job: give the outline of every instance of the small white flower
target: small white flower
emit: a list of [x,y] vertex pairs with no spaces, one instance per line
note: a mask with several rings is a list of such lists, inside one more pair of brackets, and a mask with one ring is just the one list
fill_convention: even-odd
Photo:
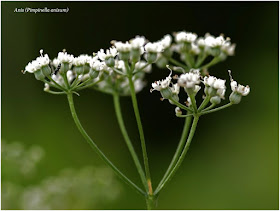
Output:
[[26,71],[28,71],[26,72],[33,73],[40,69],[40,65],[36,60],[32,60],[34,61],[28,63],[28,64],[25,68],[24,74]]
[[152,87],[151,92],[155,90],[160,91],[163,89],[167,88],[167,86],[168,88],[170,84],[172,79],[171,76],[172,73],[170,73],[169,76],[162,80],[156,81],[153,83],[152,84],[153,89]]
[[135,91],[138,93],[139,92],[145,87],[146,83],[142,81],[144,80],[140,79],[137,79],[134,81]]
[[150,42],[146,44],[145,47],[144,46],[146,52],[151,53],[159,53],[163,51],[163,47],[161,43],[160,42],[156,42],[152,43]]
[[167,34],[168,35],[165,35],[162,39],[158,41],[162,46],[163,49],[169,48],[170,47],[172,42],[172,38],[171,35]]
[[[138,70],[144,67],[147,63],[148,62],[140,61],[135,64],[135,69]],[[152,67],[153,66],[149,65],[143,69],[144,72],[149,73],[151,72],[152,68]]]
[[199,47],[203,47],[207,44],[205,44],[205,39],[201,37],[197,39],[197,44]]
[[176,83],[177,84],[172,84],[172,87],[170,88],[172,93],[178,95],[180,91],[180,86]]
[[225,95],[226,88],[225,84],[226,80],[219,79],[213,76],[206,76],[205,75],[203,83],[204,81],[205,86],[214,88],[216,91],[216,93],[220,98],[224,99],[224,95]]
[[142,48],[146,42],[146,40],[144,36],[136,36],[136,37],[130,40],[130,43],[132,47],[133,48],[135,49]]
[[36,71],[41,69],[44,66],[49,65],[50,61],[50,60],[47,54],[46,53],[43,57],[43,51],[41,48],[40,52],[41,56],[37,57],[36,59],[31,62],[29,62],[27,66],[25,68],[24,74],[27,70],[27,72],[32,73],[36,72]]
[[74,59],[74,56],[69,54],[66,52],[59,52],[58,55],[57,59],[61,62],[59,63],[72,63]]
[[182,115],[182,112],[180,108],[178,107],[176,107],[175,110],[175,114],[178,115]]
[[52,61],[52,64],[55,66],[53,67],[57,67],[60,63],[60,60],[59,60],[56,58],[55,57]]
[[198,45],[197,45],[193,43],[191,43],[191,51],[196,55],[198,55],[200,53],[200,49],[199,49]]
[[76,76],[75,75],[73,71],[72,70],[68,70],[70,71],[67,71],[67,79],[69,82],[70,84]]
[[117,51],[122,52],[129,52],[131,50],[132,46],[131,44],[127,42],[126,43],[118,42],[120,41],[116,42],[113,41],[114,46],[116,47]]
[[36,58],[36,60],[42,68],[43,65],[44,66],[48,65],[50,61],[50,60],[47,54],[43,55],[45,56],[41,55],[41,56]]
[[183,32],[179,32],[175,34],[175,41],[178,42],[188,42],[190,43],[195,41],[197,37],[198,36],[194,33],[182,31]]
[[192,105],[191,98],[189,96],[187,99],[187,104],[188,106]]
[[57,75],[53,74],[51,77],[52,77],[52,79],[60,85],[63,85],[64,83],[62,76],[59,74],[55,74]]
[[231,44],[230,42],[226,42],[221,48],[227,55],[232,56],[234,55],[236,46],[235,44]]
[[230,77],[231,81],[231,85],[230,83],[232,91],[237,93],[243,96],[247,96],[250,92],[250,87],[248,85],[246,86],[239,84],[235,81],[233,79],[231,75],[231,72],[232,71],[228,70]]
[[44,85],[44,89],[42,90],[46,91],[49,91],[50,89],[50,88],[49,84],[45,83]]
[[190,88],[194,88],[195,90],[196,86],[200,83],[200,73],[196,70],[192,70],[191,72],[183,74],[181,74],[178,80],[178,84],[182,87]]
[[90,64],[90,67],[95,70],[97,71],[101,71],[101,70],[105,69],[106,65],[105,62],[101,62],[98,60],[92,60]]
[[112,57],[114,58],[117,54],[118,53],[116,48],[115,47],[111,47],[111,48],[106,50],[106,54],[104,51],[104,49],[99,49],[101,50],[97,52],[97,57],[98,55],[99,59],[103,61],[107,59],[108,58]]
[[82,54],[82,55],[79,56],[74,58],[73,60],[73,64],[76,66],[82,66],[86,64],[89,64],[91,62],[92,58],[91,56]]
[[119,69],[123,71],[126,71],[125,64],[123,60],[116,60],[115,63],[115,68]]

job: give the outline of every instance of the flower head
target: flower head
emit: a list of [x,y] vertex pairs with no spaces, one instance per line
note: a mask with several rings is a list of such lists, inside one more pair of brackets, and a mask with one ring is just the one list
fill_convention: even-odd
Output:
[[136,37],[130,40],[131,47],[135,49],[142,48],[146,42],[146,40],[144,36],[136,36]]
[[189,88],[196,88],[194,87],[200,83],[200,75],[199,71],[197,71],[193,69],[188,73],[183,74],[182,73],[178,79],[178,85],[182,87]]
[[113,45],[116,47],[117,51],[122,52],[129,52],[131,50],[132,46],[129,42],[125,42],[125,43],[117,41],[112,41]]
[[170,84],[172,79],[171,77],[172,71],[166,78],[162,80],[156,81],[153,83],[152,84],[153,89],[152,87],[151,92],[155,90],[160,91],[163,89],[164,89],[168,88]]
[[171,35],[167,34],[168,35],[165,35],[162,39],[158,41],[162,46],[163,49],[169,48],[171,45],[172,39]]
[[47,54],[43,55],[43,50],[40,50],[40,52],[41,56],[37,57],[36,59],[31,62],[29,62],[27,66],[25,68],[24,74],[27,70],[27,72],[32,73],[33,73],[39,70],[44,66],[45,66],[49,65],[50,61],[49,56]]
[[230,83],[232,91],[235,93],[239,94],[243,96],[247,96],[250,92],[250,87],[248,85],[246,86],[239,84],[235,81],[233,79],[231,75],[231,71],[229,70],[228,70],[230,77],[231,83]]
[[[205,76],[203,81],[206,87],[207,92],[206,94],[214,95],[218,95],[220,98],[224,98],[225,93],[226,89],[226,88],[225,84],[226,80],[219,79],[213,76]],[[213,89],[209,89],[209,87],[211,88]]]
[[73,60],[73,64],[76,66],[82,66],[86,64],[90,64],[92,57],[88,55],[83,55],[85,54],[81,55],[77,57],[76,56]]
[[97,53],[98,58],[103,61],[111,57],[113,58],[118,54],[117,50],[114,46],[112,47],[111,48],[106,50],[106,54],[104,51],[104,49],[100,49]]
[[197,34],[189,32],[182,31],[182,32],[175,33],[175,41],[178,42],[188,42],[190,43],[195,41],[197,37]]
[[156,42],[152,43],[150,42],[146,44],[145,47],[144,46],[146,52],[151,53],[159,53],[163,51],[163,47],[161,43],[160,42]]
[[59,52],[58,55],[57,59],[61,62],[59,63],[72,63],[74,59],[74,56],[70,54],[69,54],[65,51],[61,52]]

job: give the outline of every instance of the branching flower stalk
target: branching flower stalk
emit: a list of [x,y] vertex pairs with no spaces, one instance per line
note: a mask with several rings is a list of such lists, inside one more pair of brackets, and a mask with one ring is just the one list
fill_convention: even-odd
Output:
[[[209,114],[229,107],[240,102],[243,96],[247,96],[250,91],[249,86],[243,86],[234,81],[229,69],[231,93],[227,104],[217,107],[225,97],[226,89],[226,81],[210,75],[207,69],[233,55],[235,50],[235,44],[231,44],[229,37],[225,39],[223,35],[217,37],[207,34],[203,37],[199,37],[194,33],[182,31],[174,34],[174,43],[171,35],[166,35],[160,40],[156,42],[148,42],[145,37],[138,36],[126,42],[111,41],[112,47],[106,50],[102,49],[92,55],[82,55],[75,57],[64,50],[58,53],[58,57],[51,60],[47,54],[43,55],[43,50],[39,50],[41,55],[27,65],[24,72],[33,73],[36,79],[42,81],[45,85],[44,91],[56,95],[66,95],[73,119],[78,129],[88,143],[103,160],[121,179],[137,192],[146,198],[147,209],[155,209],[155,200],[162,190],[175,174],[184,160],[196,130],[199,118],[203,115]],[[155,189],[153,188],[147,153],[145,137],[136,94],[142,90],[146,84],[144,78],[146,73],[151,73],[152,63],[161,68],[166,68],[170,70],[170,74],[164,79],[152,83],[151,92],[160,91],[162,101],[166,100],[175,107],[175,115],[179,118],[185,118],[185,122],[177,149],[163,177]],[[112,95],[116,115],[120,129],[140,177],[143,187],[139,187],[122,173],[109,159],[88,135],[80,122],[75,109],[73,98],[73,94],[79,95],[80,90],[91,88]],[[121,110],[120,96],[130,96],[132,101],[141,144],[144,169],[134,149],[131,139],[126,129]],[[204,99],[200,105],[197,103],[198,93],[202,88],[200,84],[204,84]],[[185,94],[185,99],[180,99],[179,94],[182,89]],[[180,74],[171,76],[175,72]]]

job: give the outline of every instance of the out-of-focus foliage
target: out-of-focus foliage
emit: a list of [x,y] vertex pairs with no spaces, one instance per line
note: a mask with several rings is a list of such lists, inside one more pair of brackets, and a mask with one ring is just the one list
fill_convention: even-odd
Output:
[[28,179],[30,181],[36,177],[37,167],[43,158],[44,150],[38,146],[31,146],[30,148],[26,148],[23,144],[18,142],[8,143],[6,141],[2,141],[2,190],[1,195],[2,209],[51,209],[95,209],[97,204],[98,205],[116,200],[121,192],[121,188],[113,173],[110,169],[103,167],[86,166],[79,169],[75,169],[71,168],[67,169],[62,169],[57,175],[47,177],[39,181],[35,184],[26,185]]

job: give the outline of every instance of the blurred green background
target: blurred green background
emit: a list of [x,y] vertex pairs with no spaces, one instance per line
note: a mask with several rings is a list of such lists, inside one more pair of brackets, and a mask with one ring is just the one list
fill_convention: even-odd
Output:
[[[28,148],[38,144],[44,151],[44,158],[38,167],[34,179],[22,182],[25,178],[12,178],[14,182],[24,186],[35,185],[45,178],[58,175],[61,169],[69,168],[80,169],[86,166],[104,166],[102,161],[91,149],[79,133],[72,121],[65,96],[54,96],[43,92],[43,85],[30,74],[23,75],[21,71],[27,63],[38,56],[40,48],[52,58],[64,48],[74,55],[96,52],[101,48],[108,48],[112,39],[125,41],[137,35],[143,35],[152,42],[158,40],[166,34],[182,30],[195,32],[202,37],[207,31],[216,36],[222,33],[231,38],[233,43],[237,43],[236,55],[210,69],[210,73],[218,77],[228,79],[227,69],[232,69],[234,79],[243,84],[250,84],[251,94],[242,100],[241,104],[219,112],[202,117],[186,159],[174,178],[162,192],[158,201],[158,209],[278,209],[279,190],[278,139],[278,95],[278,2],[252,2],[248,3],[238,2],[137,2],[133,3],[125,2],[1,2],[2,32],[1,61],[2,85],[2,138],[8,143],[19,142]],[[155,186],[163,175],[175,151],[184,121],[175,117],[174,108],[166,101],[161,103],[159,93],[149,93],[151,82],[166,77],[169,71],[155,68],[147,78],[148,85],[138,96],[139,104],[145,132],[152,176]],[[80,97],[75,97],[76,108],[81,121],[88,132],[109,158],[134,181],[141,186],[138,175],[122,137],[115,116],[111,96],[89,90],[83,90]],[[117,199],[87,207],[87,209],[145,209],[145,200],[120,181],[121,190]],[[140,146],[130,98],[126,97],[121,100],[126,125],[135,146],[140,155]],[[69,8],[69,13],[14,13],[14,8],[39,8]],[[13,167],[2,165],[2,183],[11,180],[8,170]],[[6,206],[2,199],[2,209]],[[231,93],[228,88],[227,96]]]

